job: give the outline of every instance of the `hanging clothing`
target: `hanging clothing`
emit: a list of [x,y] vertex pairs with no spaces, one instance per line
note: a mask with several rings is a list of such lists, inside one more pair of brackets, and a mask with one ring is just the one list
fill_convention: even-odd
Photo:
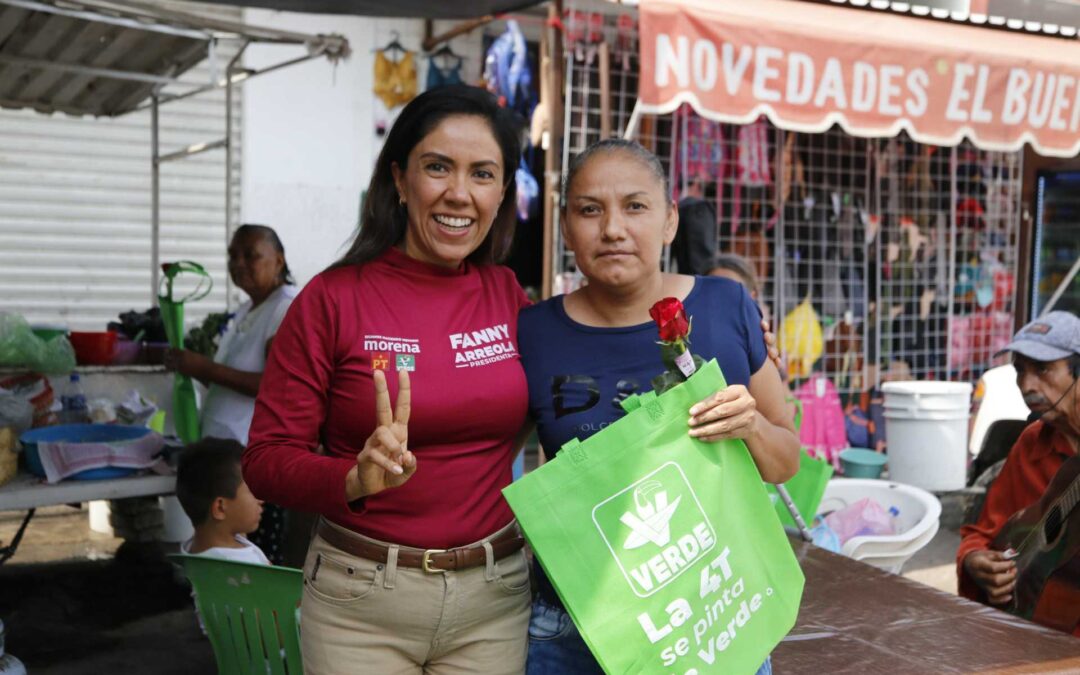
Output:
[[417,93],[417,75],[412,52],[406,51],[399,61],[392,61],[383,50],[375,54],[374,67],[374,84],[373,91],[389,110],[402,105],[413,99]]
[[725,161],[724,135],[720,124],[697,115],[687,103],[676,110],[673,121],[674,141],[676,149],[671,181],[674,197],[678,199],[683,185],[696,181],[715,182],[723,177],[723,169]]
[[430,90],[447,86],[464,84],[461,74],[461,70],[463,62],[460,57],[453,56],[455,63],[445,68],[441,68],[437,63],[437,57],[433,56],[429,59],[426,86],[426,90]]
[[839,452],[847,446],[847,433],[844,414],[836,388],[831,381],[822,375],[818,374],[808,380],[796,390],[795,397],[802,402],[804,412],[800,434],[800,440],[811,456],[829,461],[839,470]]
[[504,100],[507,106],[528,118],[535,104],[531,89],[532,77],[525,38],[516,20],[509,20],[505,32],[494,41],[486,54],[483,78],[489,91]]
[[671,252],[681,274],[700,275],[708,274],[711,269],[717,250],[716,214],[712,204],[707,200],[696,197],[686,197],[678,201],[679,226],[671,246]]
[[740,127],[738,135],[738,180],[741,185],[748,186],[763,186],[772,184],[769,155],[768,125],[763,117],[750,124]]
[[522,221],[529,221],[530,213],[539,196],[539,186],[537,180],[530,172],[525,157],[522,157],[518,168],[515,173],[516,189],[516,207],[518,219]]

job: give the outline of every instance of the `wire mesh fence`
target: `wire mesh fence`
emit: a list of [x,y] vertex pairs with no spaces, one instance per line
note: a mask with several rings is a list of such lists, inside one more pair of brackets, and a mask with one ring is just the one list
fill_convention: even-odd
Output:
[[[872,139],[853,137],[837,127],[816,135],[781,131],[764,118],[743,126],[704,119],[686,105],[669,115],[642,115],[633,137],[660,158],[680,207],[680,234],[662,264],[685,273],[708,274],[723,254],[735,254],[747,260],[756,278],[758,303],[777,328],[792,386],[823,374],[843,396],[862,393],[889,379],[976,379],[1012,334],[1019,233],[1022,168],[1022,154],[981,151],[966,143],[956,147],[928,146],[906,138]],[[637,99],[638,69],[636,15],[587,13],[570,6],[564,19],[567,31],[564,164],[605,134],[623,137]],[[556,235],[554,293],[570,292],[582,283],[570,253]]]

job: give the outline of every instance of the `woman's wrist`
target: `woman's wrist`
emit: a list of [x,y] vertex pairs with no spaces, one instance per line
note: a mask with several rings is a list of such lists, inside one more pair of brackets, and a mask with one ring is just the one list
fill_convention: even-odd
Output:
[[346,503],[351,503],[364,497],[362,484],[359,479],[358,471],[358,467],[354,465],[346,475],[345,486],[345,497]]

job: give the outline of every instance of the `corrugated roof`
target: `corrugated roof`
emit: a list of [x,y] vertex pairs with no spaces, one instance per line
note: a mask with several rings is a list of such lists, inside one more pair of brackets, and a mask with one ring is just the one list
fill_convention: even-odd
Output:
[[436,19],[466,19],[517,11],[533,5],[541,4],[542,0],[472,0],[468,1],[426,0],[395,0],[391,2],[386,0],[203,0],[213,4],[226,4],[266,8],[285,11],[390,17]]
[[[846,5],[857,8],[887,11],[914,16],[1044,35],[1067,38],[1076,38],[1078,34],[1077,26],[1073,25],[1034,20],[1023,18],[1031,13],[1024,7],[1016,7],[1015,10],[1025,10],[1022,15],[1010,16],[1003,13],[1000,3],[992,5],[986,2],[976,5],[989,7],[989,11],[972,11],[971,7],[976,6],[968,3],[968,9],[954,10],[932,6],[916,1],[880,0],[808,0],[825,4]],[[1046,16],[1052,16],[1049,12],[1044,11]],[[1047,4],[1061,5],[1047,1]]]
[[143,3],[105,0],[0,0],[0,106],[7,108],[31,108],[44,113],[59,111],[74,115],[117,116],[136,109],[157,87],[175,83],[179,76],[207,57],[212,44],[221,39],[307,45],[309,52],[338,56],[348,51],[347,41],[336,36],[315,36],[263,29],[178,12]]

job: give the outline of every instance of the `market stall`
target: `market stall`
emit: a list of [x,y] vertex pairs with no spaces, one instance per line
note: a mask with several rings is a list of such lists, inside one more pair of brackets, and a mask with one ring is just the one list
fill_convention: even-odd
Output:
[[[707,222],[683,222],[681,228],[700,228],[716,245],[697,258],[728,251],[749,258],[761,286],[759,301],[778,327],[794,391],[816,392],[820,381],[844,403],[865,398],[852,424],[865,428],[878,385],[890,379],[974,380],[992,364],[992,356],[1026,317],[1017,315],[1028,288],[1023,265],[1032,226],[1023,197],[1024,145],[1047,156],[1066,157],[1080,153],[1080,45],[1075,38],[973,24],[971,18],[935,20],[880,11],[785,0],[650,2],[631,8],[567,3],[564,162],[609,131],[636,139],[658,154],[666,167],[676,198],[708,203]],[[555,227],[551,269],[554,293],[572,290],[581,281]],[[692,260],[676,241],[670,262],[684,272]],[[873,447],[881,440],[865,433],[853,445]]]
[[[147,263],[153,280],[147,297],[156,304],[160,271],[160,171],[162,164],[218,149],[224,150],[226,168],[223,190],[228,203],[233,192],[232,157],[234,142],[231,121],[233,87],[239,82],[298,63],[323,58],[333,61],[349,54],[345,38],[265,29],[177,11],[164,5],[96,1],[66,2],[3,0],[0,4],[0,107],[79,116],[114,117],[150,107],[152,124],[149,172],[153,178],[149,229],[153,252]],[[49,486],[21,473],[0,489],[0,508],[11,510],[100,499],[172,493],[174,479],[168,476],[134,476],[104,481],[62,481]],[[158,108],[164,104],[220,89],[225,89],[225,137],[177,149],[163,150],[159,141]],[[78,371],[92,382],[94,392],[119,400],[129,388],[139,388],[165,409],[170,409],[169,376],[161,367],[128,365],[120,368],[95,367]],[[255,69],[242,68],[239,58],[251,44],[292,45],[304,47],[303,55]],[[182,76],[197,64],[226,49],[232,57],[210,82],[191,81]],[[56,376],[51,389],[62,389]],[[227,204],[226,221],[233,211]]]

